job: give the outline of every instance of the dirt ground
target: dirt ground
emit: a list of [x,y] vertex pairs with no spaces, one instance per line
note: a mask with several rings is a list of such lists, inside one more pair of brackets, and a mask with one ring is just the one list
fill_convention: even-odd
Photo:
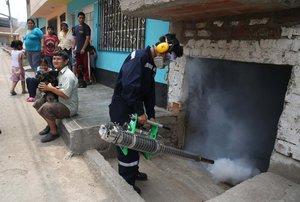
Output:
[[0,97],[0,129],[2,132],[0,136],[0,201],[6,202],[11,201],[57,201],[120,201],[106,184],[101,182],[101,176],[94,176],[81,155],[69,158],[69,152],[61,138],[49,143],[44,144],[40,142],[41,137],[37,133],[45,127],[45,121],[41,119],[30,103],[24,101],[28,94],[21,94],[21,88],[19,83],[16,90],[17,95],[12,97],[9,93],[11,84],[9,78],[11,67],[10,56],[0,49]]

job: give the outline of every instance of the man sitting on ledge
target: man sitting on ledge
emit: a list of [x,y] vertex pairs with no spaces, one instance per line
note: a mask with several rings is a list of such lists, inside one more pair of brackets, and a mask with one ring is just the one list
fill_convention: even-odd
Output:
[[66,118],[72,116],[76,114],[78,110],[78,80],[72,71],[68,67],[68,54],[64,51],[59,51],[54,53],[53,58],[53,65],[59,73],[57,78],[58,80],[58,86],[54,87],[51,83],[47,84],[42,81],[37,87],[43,92],[52,92],[58,96],[58,102],[47,102],[45,98],[41,98],[36,101],[33,106],[37,111],[45,120],[48,124],[45,129],[40,132],[39,135],[45,135],[41,140],[42,143],[49,142],[54,140],[59,137],[56,124],[56,119],[61,119]]

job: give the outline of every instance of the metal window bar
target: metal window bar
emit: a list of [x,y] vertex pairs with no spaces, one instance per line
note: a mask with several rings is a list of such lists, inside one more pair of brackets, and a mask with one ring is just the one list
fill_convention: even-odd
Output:
[[118,0],[99,0],[99,9],[100,13],[101,20],[100,18],[101,25],[99,26],[100,30],[100,36],[98,39],[98,46],[100,50],[112,51],[121,52],[130,52],[136,49],[145,48],[145,29],[146,21],[144,18],[130,17],[122,14],[119,2]]

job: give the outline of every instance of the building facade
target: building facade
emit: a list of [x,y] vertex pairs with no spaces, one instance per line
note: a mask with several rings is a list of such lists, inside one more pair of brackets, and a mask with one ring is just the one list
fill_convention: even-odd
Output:
[[[81,11],[85,13],[86,17],[85,22],[91,27],[91,44],[95,47],[97,52],[96,69],[96,78],[97,82],[113,87],[120,68],[123,62],[130,52],[135,49],[142,48],[153,45],[158,41],[159,37],[169,32],[169,22],[146,18],[140,19],[123,15],[120,10],[119,1],[115,0],[111,1],[99,0],[86,0],[88,1],[74,0],[57,1],[51,0],[45,1],[30,0],[28,8],[30,8],[31,17],[35,18],[37,26],[43,30],[50,24],[56,27],[56,31],[60,30],[60,22],[66,20],[71,28],[78,23],[77,14]],[[158,70],[156,77],[156,85],[158,96],[157,102],[158,106],[167,107],[167,82],[166,80],[167,70]],[[119,34],[114,34],[118,32]]]

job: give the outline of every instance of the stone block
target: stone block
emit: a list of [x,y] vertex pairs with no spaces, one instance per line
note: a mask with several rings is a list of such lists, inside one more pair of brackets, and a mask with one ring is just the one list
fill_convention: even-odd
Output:
[[300,49],[300,39],[296,39],[298,40],[288,40],[292,42],[290,48],[291,51],[298,52]]
[[192,30],[187,30],[184,32],[184,36],[190,38],[195,37],[196,33],[196,31]]
[[185,47],[185,49],[188,48],[194,48],[195,46],[196,41],[194,39],[190,39],[187,43]]
[[208,30],[200,30],[197,32],[197,36],[200,37],[207,38],[211,36],[213,34]]
[[218,27],[222,27],[224,23],[224,21],[215,21],[212,23]]
[[267,24],[269,20],[269,18],[265,17],[266,18],[256,19],[251,19],[249,23],[250,26],[257,25]]
[[274,150],[281,154],[286,155],[284,156],[291,157],[292,155],[291,151],[292,152],[291,146],[292,148],[292,144],[281,140],[276,140],[274,147]]
[[220,40],[216,43],[218,44],[218,48],[223,49],[225,49],[227,45],[227,41],[225,40]]
[[199,22],[201,23],[196,23],[196,29],[202,29],[206,27],[207,25],[207,23],[205,22]]
[[232,26],[238,26],[240,22],[238,21],[231,21],[230,24]]

